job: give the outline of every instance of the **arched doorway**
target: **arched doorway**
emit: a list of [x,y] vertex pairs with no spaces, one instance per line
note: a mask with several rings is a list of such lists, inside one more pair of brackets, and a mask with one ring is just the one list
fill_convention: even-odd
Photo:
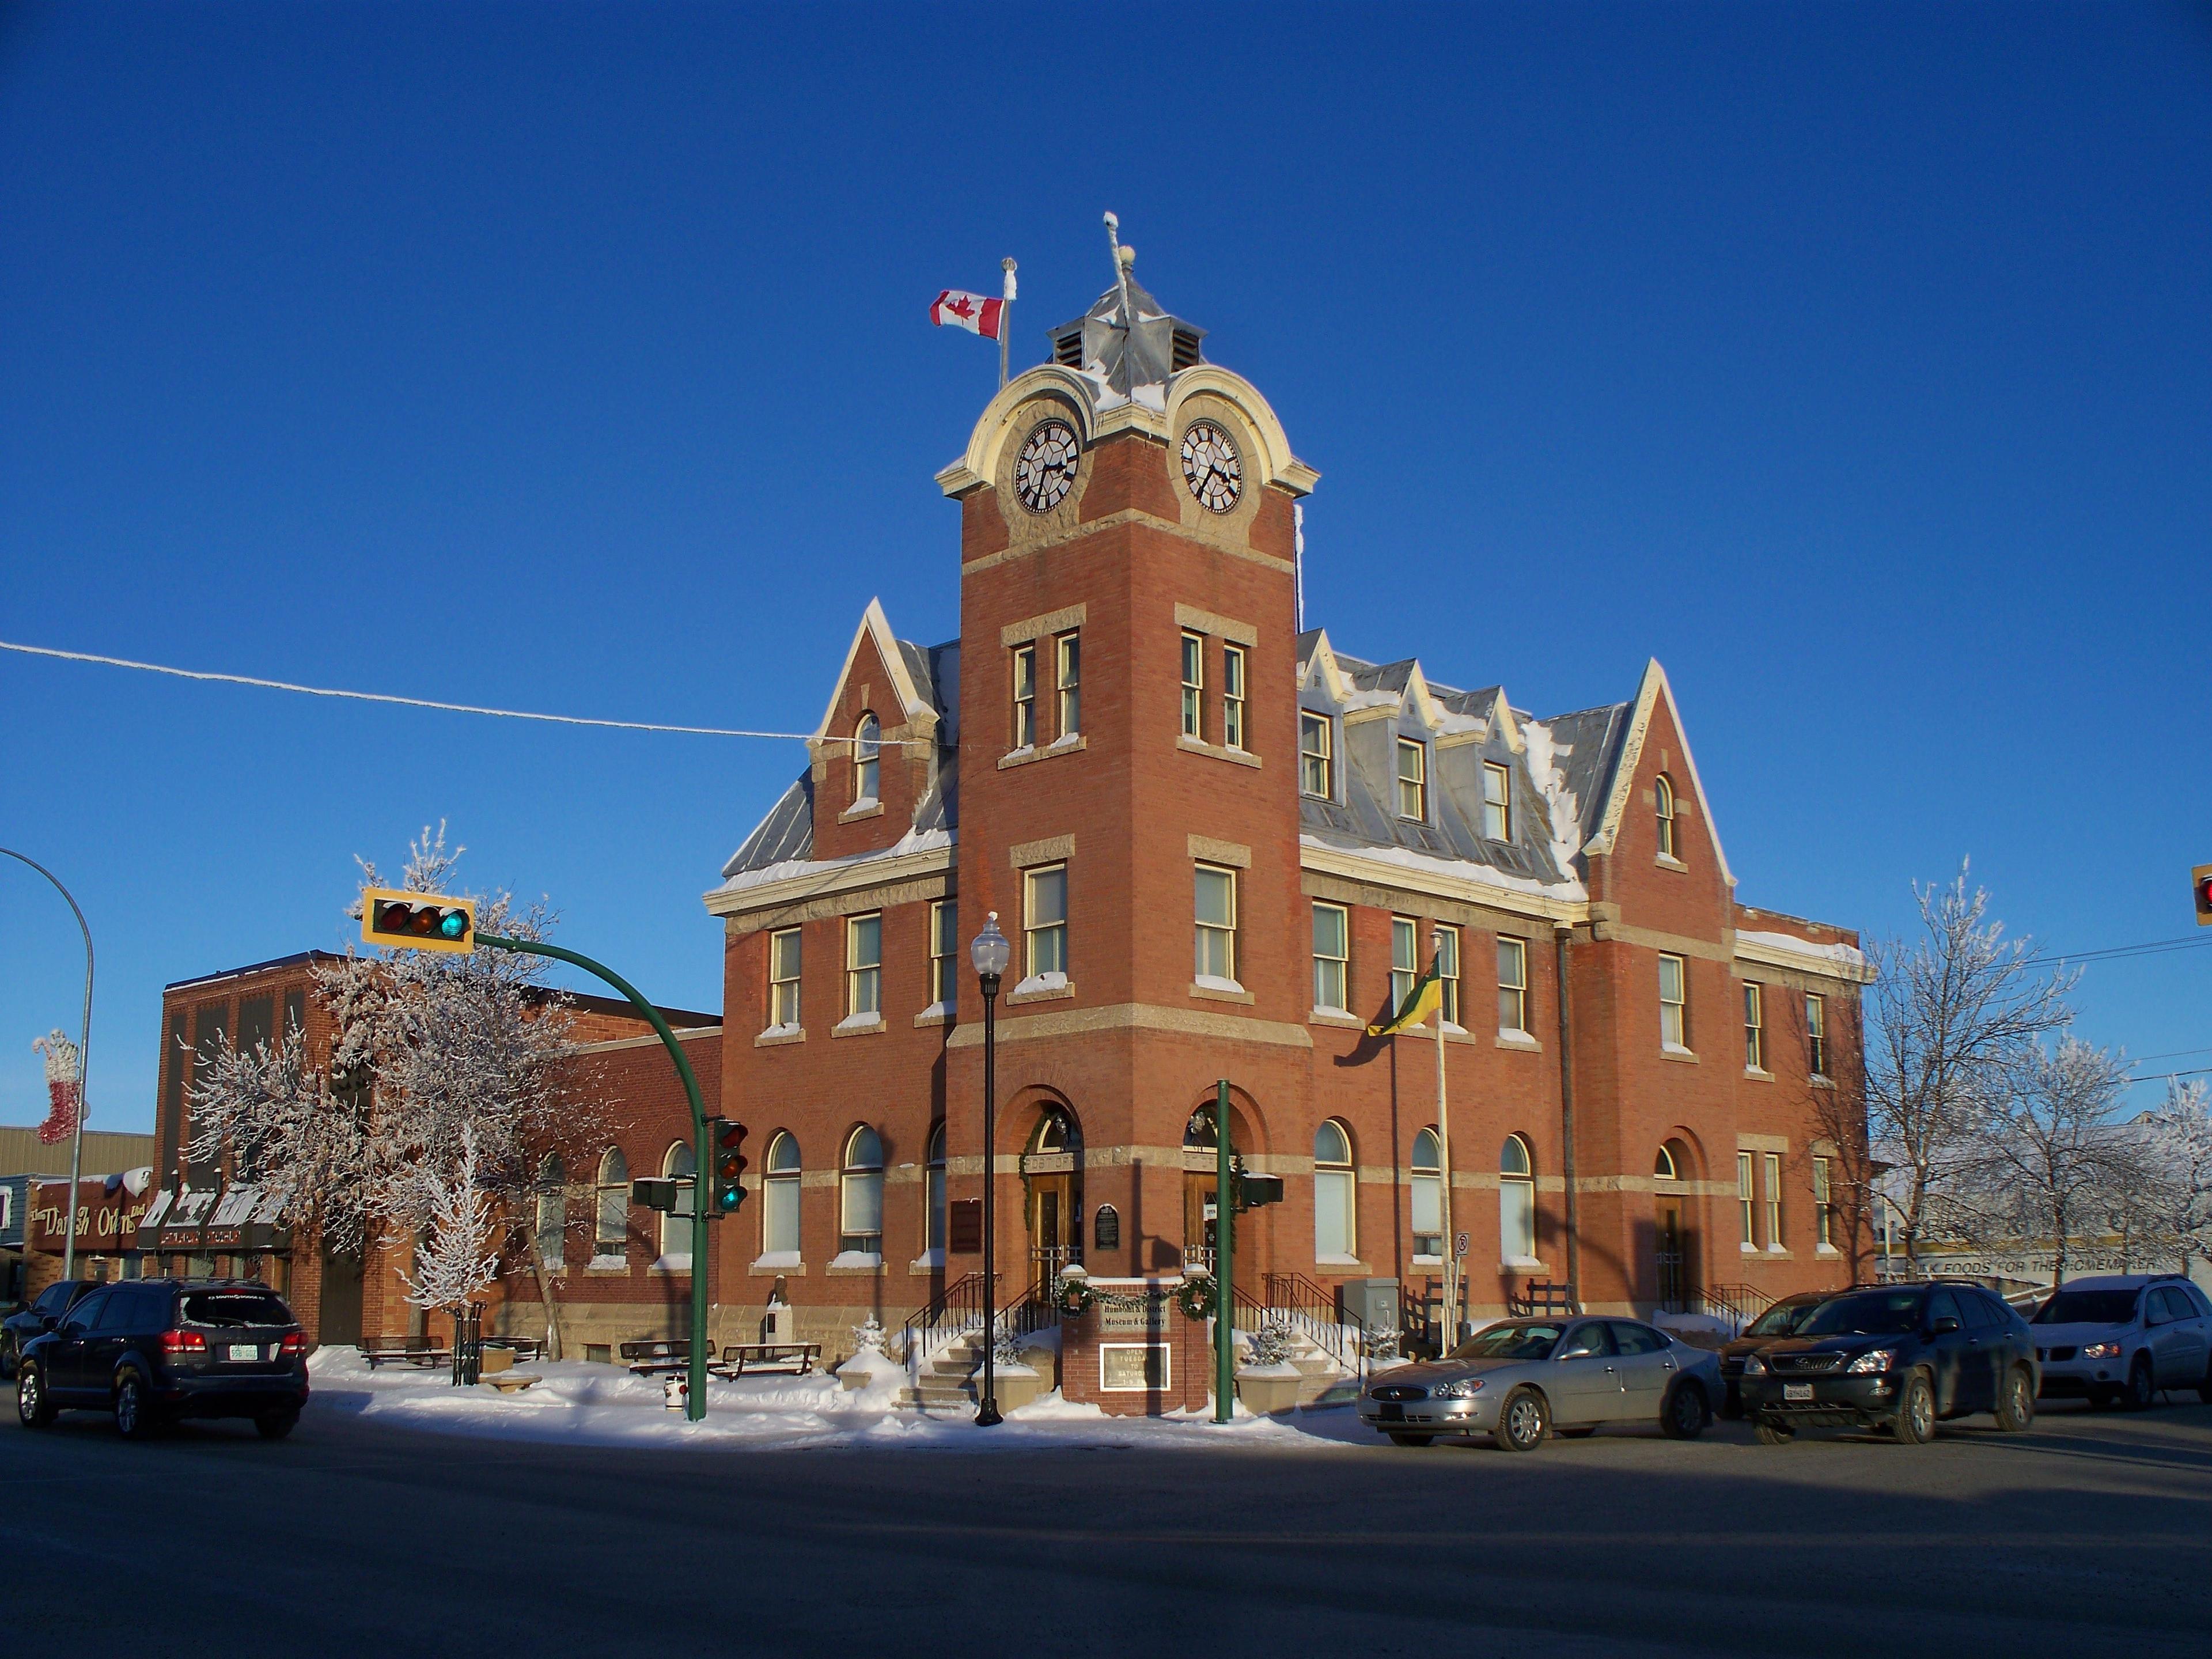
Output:
[[1053,1282],[1064,1267],[1082,1262],[1082,1137],[1079,1123],[1064,1104],[1053,1101],[1044,1104],[1025,1144],[1020,1164],[1024,1189],[1024,1221],[1029,1237],[1034,1278],[1040,1282]]
[[1689,1186],[1693,1178],[1692,1152],[1686,1141],[1676,1136],[1663,1142],[1656,1153],[1653,1174],[1654,1203],[1653,1248],[1655,1300],[1661,1311],[1690,1312],[1698,1282],[1697,1241]]

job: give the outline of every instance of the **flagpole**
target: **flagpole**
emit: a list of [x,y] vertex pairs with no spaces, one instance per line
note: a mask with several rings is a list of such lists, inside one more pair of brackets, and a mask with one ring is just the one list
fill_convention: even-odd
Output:
[[[1452,1179],[1446,1073],[1445,1027],[1447,1009],[1440,996],[1436,1009],[1436,1060],[1439,1185],[1439,1218],[1443,1231],[1444,1320],[1449,1335],[1441,1344],[1440,1357],[1456,1345],[1458,1269],[1451,1205]],[[1441,956],[1443,946],[1443,928],[1439,926],[1432,935],[1437,955],[1431,969],[1441,978]]]
[[1017,287],[1016,278],[1017,263],[1012,257],[1002,259],[1002,269],[1004,272],[1003,305],[1000,320],[999,342],[1000,347],[1000,387],[1003,391],[1008,380],[1009,348],[1012,308],[1016,297]]

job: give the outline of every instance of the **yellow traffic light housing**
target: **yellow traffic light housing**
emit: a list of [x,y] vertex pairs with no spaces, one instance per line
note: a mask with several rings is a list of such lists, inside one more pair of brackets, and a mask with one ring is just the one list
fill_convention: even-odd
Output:
[[473,901],[463,898],[394,890],[368,890],[363,893],[362,939],[369,944],[390,948],[466,954],[477,947]]

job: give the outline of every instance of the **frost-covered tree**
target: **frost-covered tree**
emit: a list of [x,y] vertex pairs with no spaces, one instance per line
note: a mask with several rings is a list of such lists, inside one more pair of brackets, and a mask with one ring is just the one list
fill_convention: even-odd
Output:
[[2139,1120],[2147,1178],[2142,1183],[2141,1208],[2149,1214],[2158,1238],[2171,1243],[2185,1265],[2191,1257],[2212,1262],[2212,1091],[2203,1080],[2169,1079],[2166,1103]]
[[1917,1263],[1920,1247],[1929,1237],[1977,1231],[1983,1213],[1975,1188],[1988,1159],[1990,1114],[2008,1094],[2013,1059],[2069,1025],[2071,975],[2049,968],[2029,940],[2006,941],[2002,923],[1989,919],[1986,890],[1968,890],[1965,866],[1949,886],[1914,887],[1923,927],[1916,939],[1877,945],[1868,950],[1877,976],[1868,990],[1865,1096],[1873,1157],[1889,1166],[1882,1179],[1908,1262]]
[[1992,1101],[1986,1113],[1984,1152],[1978,1179],[1966,1184],[1978,1195],[1974,1234],[1981,1237],[2053,1241],[2053,1286],[2064,1283],[2069,1244],[2086,1223],[2101,1230],[2109,1211],[2108,1195],[2142,1186],[2145,1176],[2139,1139],[2112,1122],[2112,1112],[2127,1085],[2127,1065],[2115,1054],[2066,1036],[2052,1048],[2023,1048],[2008,1066],[2011,1085]]
[[[249,1054],[226,1048],[193,1094],[193,1157],[213,1158],[227,1149],[249,1149],[258,1178],[287,1192],[287,1217],[344,1248],[382,1232],[416,1237],[450,1200],[465,1167],[501,1236],[532,1231],[536,1173],[549,1153],[578,1164],[611,1134],[604,1107],[563,1085],[571,1024],[563,997],[542,985],[544,958],[489,947],[465,954],[401,951],[348,956],[316,969],[316,991],[336,1024],[328,1078],[307,1069],[295,1033]],[[399,887],[474,898],[479,933],[539,940],[554,921],[544,901],[524,908],[505,891],[471,896],[460,888],[442,825],[411,843]],[[536,1278],[553,1353],[560,1350],[558,1291],[536,1247],[520,1251]],[[387,884],[365,860],[361,866],[363,889]]]
[[480,1167],[473,1127],[463,1126],[460,1156],[456,1164],[440,1179],[422,1241],[417,1247],[411,1268],[403,1273],[409,1302],[425,1310],[450,1310],[456,1316],[495,1279],[500,1264],[499,1252],[493,1247],[494,1218],[489,1196],[477,1177]]

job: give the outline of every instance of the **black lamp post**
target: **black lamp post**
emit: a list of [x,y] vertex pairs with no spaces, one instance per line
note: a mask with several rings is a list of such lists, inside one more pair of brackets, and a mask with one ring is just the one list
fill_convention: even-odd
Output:
[[982,1201],[983,1263],[983,1380],[975,1425],[992,1427],[1003,1420],[995,1401],[995,1207],[994,1204],[995,1005],[1003,975],[1011,959],[1012,945],[998,927],[997,913],[992,912],[971,945],[971,960],[977,975],[984,1006],[983,1197]]

